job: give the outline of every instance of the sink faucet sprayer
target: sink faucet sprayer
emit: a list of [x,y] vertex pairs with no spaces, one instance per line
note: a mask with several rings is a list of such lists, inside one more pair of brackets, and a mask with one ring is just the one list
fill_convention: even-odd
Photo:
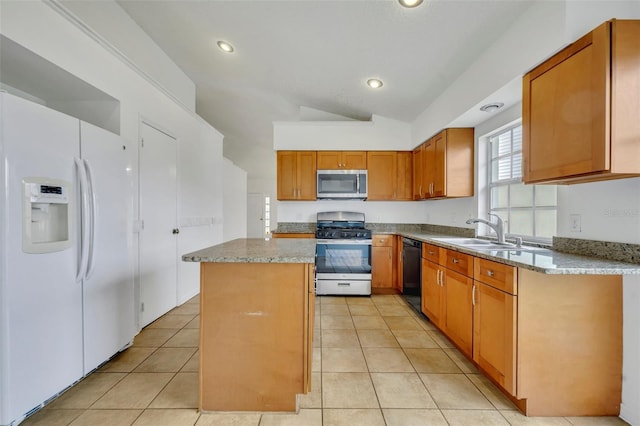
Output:
[[497,222],[493,223],[487,220],[479,218],[473,218],[466,221],[467,224],[482,223],[490,227],[496,232],[497,238],[499,244],[506,244],[505,238],[504,227],[504,223],[502,219],[497,215],[489,213],[489,216],[494,216],[497,218]]

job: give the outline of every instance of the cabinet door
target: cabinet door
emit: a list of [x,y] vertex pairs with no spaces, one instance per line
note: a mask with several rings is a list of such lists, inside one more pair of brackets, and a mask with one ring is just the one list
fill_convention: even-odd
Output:
[[443,288],[441,285],[441,268],[436,264],[422,258],[422,311],[437,327],[442,327]]
[[474,128],[449,128],[444,131],[441,146],[437,146],[437,151],[442,149],[445,153],[437,153],[438,161],[444,169],[438,173],[443,182],[436,182],[436,193],[443,197],[460,197],[473,196],[474,192]]
[[396,165],[397,157],[396,152],[384,151],[367,152],[368,176],[368,200],[393,200],[395,197],[395,187]]
[[434,137],[434,149],[435,151],[433,155],[433,178],[432,197],[442,197],[446,196],[446,186],[445,186],[447,177],[446,172],[446,163],[447,145],[446,130]]
[[513,395],[515,395],[516,361],[516,327],[517,297],[476,281],[474,295],[474,327],[473,360],[497,382]]
[[342,168],[349,170],[363,170],[367,169],[367,151],[343,151],[342,154]]
[[473,319],[472,297],[473,287],[473,279],[448,269],[444,269],[444,289],[445,295],[444,332],[468,357],[472,357]]
[[435,196],[434,191],[435,171],[436,155],[436,148],[435,139],[433,138],[425,142],[423,150],[423,188],[424,198],[432,198]]
[[610,135],[608,131],[610,112],[608,81],[610,62],[609,24],[604,24],[557,54],[524,76],[523,83],[523,181],[528,182],[551,180],[569,176],[591,174],[608,170],[610,166]]
[[277,200],[295,200],[297,195],[296,187],[297,175],[296,166],[297,160],[296,151],[277,151]]
[[374,246],[372,249],[372,287],[383,288],[393,288],[393,247],[389,246]]
[[418,148],[414,149],[412,156],[413,164],[413,200],[419,200],[424,198],[423,185],[423,145],[420,145]]
[[316,171],[316,151],[301,151],[297,153],[296,173],[298,193],[297,199],[302,200],[316,200],[317,194]]
[[341,161],[341,151],[317,151],[317,168],[321,170],[329,170],[340,169]]
[[412,184],[413,180],[413,169],[412,152],[406,151],[397,152],[397,160],[396,179],[395,200],[413,200],[413,188]]
[[317,168],[323,170],[332,170],[336,169],[353,170],[363,170],[367,169],[367,151],[317,151]]
[[396,264],[395,285],[396,289],[401,293],[403,292],[403,278],[404,258],[402,238],[404,238],[400,235],[397,235],[395,239],[395,266]]

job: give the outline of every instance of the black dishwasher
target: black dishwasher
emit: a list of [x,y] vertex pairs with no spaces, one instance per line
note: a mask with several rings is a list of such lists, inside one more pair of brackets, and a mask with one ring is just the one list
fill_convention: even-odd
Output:
[[421,252],[422,242],[407,238],[403,238],[403,250],[402,254],[403,258],[403,288],[402,292],[403,296],[412,307],[419,313],[421,313],[421,267],[422,257]]

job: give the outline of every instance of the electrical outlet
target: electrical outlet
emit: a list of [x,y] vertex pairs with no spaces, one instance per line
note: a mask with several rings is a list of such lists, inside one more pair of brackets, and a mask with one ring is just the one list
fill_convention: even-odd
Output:
[[570,231],[573,232],[581,232],[581,215],[579,214],[571,214],[570,217]]

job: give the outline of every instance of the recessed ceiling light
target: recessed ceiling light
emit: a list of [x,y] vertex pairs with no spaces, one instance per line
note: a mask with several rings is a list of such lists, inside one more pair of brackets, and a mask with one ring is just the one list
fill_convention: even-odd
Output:
[[373,78],[368,80],[367,79],[367,84],[370,88],[377,89],[383,86],[383,82],[382,81],[378,79]]
[[399,0],[399,3],[403,6],[407,8],[413,8],[419,6],[421,3],[422,5],[423,0]]
[[484,105],[479,109],[482,111],[491,113],[503,107],[505,103],[497,102],[496,103],[492,103]]
[[234,48],[230,43],[221,40],[217,42],[218,47],[225,52],[230,53],[234,52]]

